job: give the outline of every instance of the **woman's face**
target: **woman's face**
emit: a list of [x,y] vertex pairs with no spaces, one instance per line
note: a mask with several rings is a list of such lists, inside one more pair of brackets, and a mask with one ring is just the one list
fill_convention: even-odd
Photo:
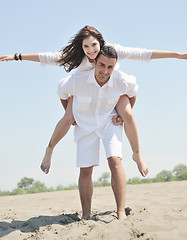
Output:
[[85,54],[90,60],[94,60],[98,54],[100,50],[100,44],[98,40],[92,36],[88,36],[90,37],[85,38],[82,43],[82,47]]

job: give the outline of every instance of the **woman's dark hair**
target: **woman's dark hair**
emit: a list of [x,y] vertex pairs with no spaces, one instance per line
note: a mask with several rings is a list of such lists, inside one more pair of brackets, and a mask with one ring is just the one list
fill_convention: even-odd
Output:
[[75,36],[75,37],[70,40],[68,45],[62,49],[62,57],[56,62],[58,62],[60,66],[64,66],[66,72],[70,72],[73,69],[77,68],[81,63],[85,55],[85,54],[82,48],[82,41],[86,38],[90,36],[92,36],[98,40],[100,44],[101,49],[105,43],[105,42],[102,35],[98,30],[93,27],[89,26],[86,26],[80,30]]

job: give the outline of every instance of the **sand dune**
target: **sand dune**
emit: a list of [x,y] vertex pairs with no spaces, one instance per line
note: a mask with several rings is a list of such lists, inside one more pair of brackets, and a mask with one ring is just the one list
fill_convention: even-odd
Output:
[[113,240],[132,240],[136,239],[153,240],[187,240],[187,181],[180,182],[160,183],[136,185],[127,185],[127,197],[126,206],[132,208],[132,211],[126,220],[121,221],[117,220],[115,210],[115,202],[112,191],[110,187],[100,188],[95,188],[93,198],[92,218],[87,221],[80,221],[81,211],[79,198],[79,194],[77,190],[46,193],[22,195],[16,196],[0,197],[0,238],[10,240],[31,240],[39,239],[54,240],[58,239],[75,240],[79,239],[81,240],[94,239],[98,240],[102,239]]

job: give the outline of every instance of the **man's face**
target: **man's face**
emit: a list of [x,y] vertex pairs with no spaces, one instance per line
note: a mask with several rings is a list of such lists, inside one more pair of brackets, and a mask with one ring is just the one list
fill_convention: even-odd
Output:
[[106,57],[101,54],[97,59],[97,61],[95,63],[95,76],[96,80],[100,86],[103,86],[109,79],[112,73],[116,63],[116,59],[114,58],[110,58]]

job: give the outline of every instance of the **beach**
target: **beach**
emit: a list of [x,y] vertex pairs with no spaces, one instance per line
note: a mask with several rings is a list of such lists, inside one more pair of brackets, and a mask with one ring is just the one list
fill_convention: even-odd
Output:
[[51,240],[61,239],[68,240],[82,240],[93,239],[99,240],[103,239],[112,240],[131,240],[135,239],[154,240],[187,240],[187,181],[180,181],[178,182],[156,183],[133,185],[127,185],[126,206],[132,209],[126,220],[118,220],[115,210],[115,201],[111,187],[100,187],[94,188],[92,207],[92,216],[90,220],[80,220],[81,214],[81,208],[78,190],[73,190],[11,196],[0,197],[0,239],[13,240],[38,240],[42,239]]

